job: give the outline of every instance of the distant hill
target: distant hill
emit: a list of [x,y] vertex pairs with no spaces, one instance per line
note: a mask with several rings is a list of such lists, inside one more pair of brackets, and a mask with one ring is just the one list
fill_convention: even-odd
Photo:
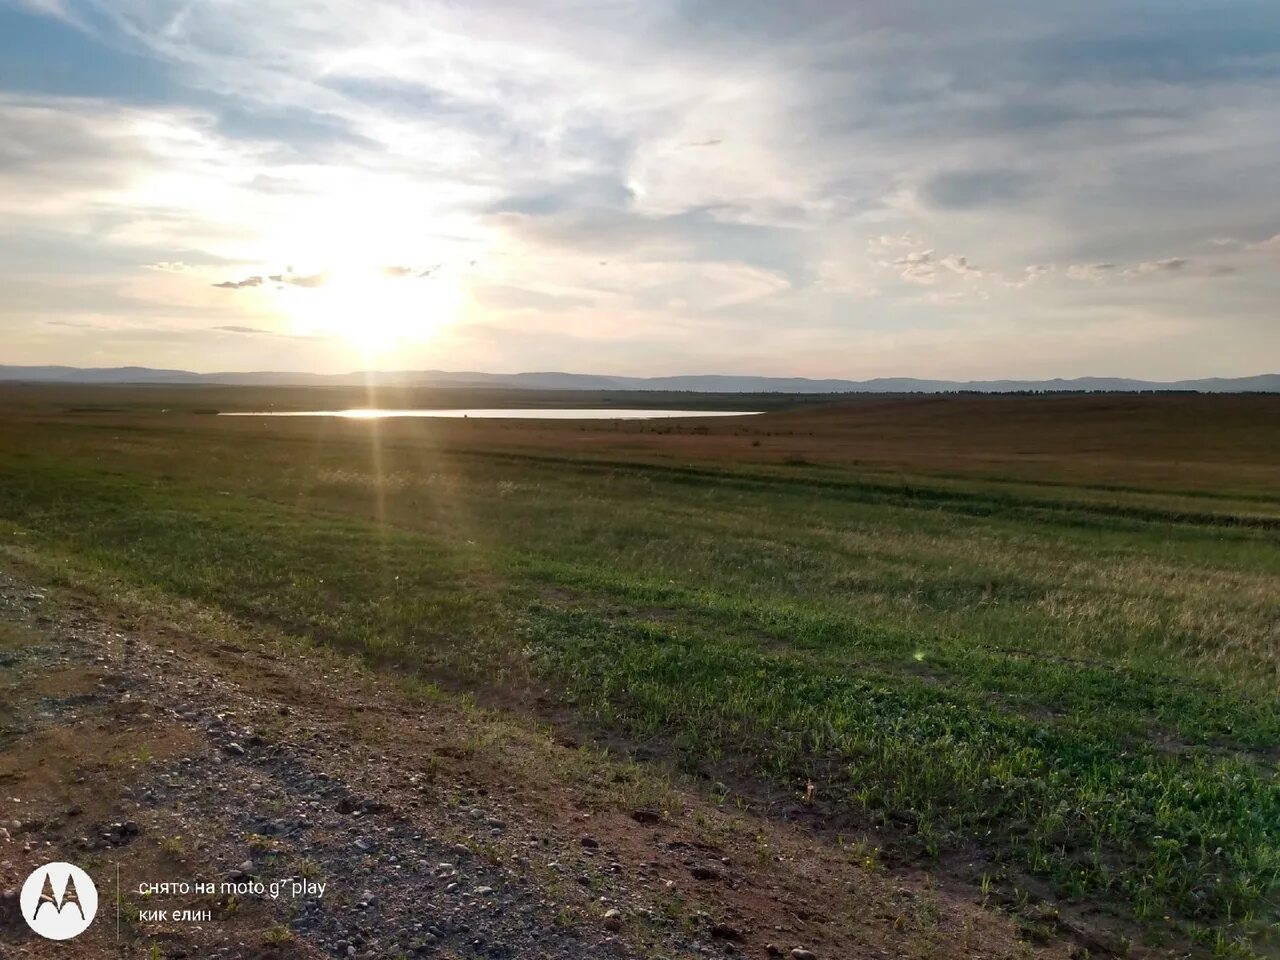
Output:
[[692,375],[642,378],[556,372],[532,372],[512,374],[436,371],[388,371],[323,374],[262,371],[207,373],[141,367],[83,368],[64,366],[0,366],[0,381],[38,383],[104,384],[186,384],[338,386],[372,384],[387,386],[476,386],[566,390],[636,390],[741,393],[823,394],[828,393],[899,393],[1065,391],[1115,392],[1152,391],[1188,391],[1209,393],[1280,392],[1280,373],[1237,378],[1211,378],[1162,382],[1125,378],[1085,377],[1070,379],[962,381],[903,378],[878,378],[865,381],[729,375]]

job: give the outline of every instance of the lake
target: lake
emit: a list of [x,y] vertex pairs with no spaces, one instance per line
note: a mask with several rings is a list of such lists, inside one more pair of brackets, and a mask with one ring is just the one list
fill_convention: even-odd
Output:
[[519,408],[429,409],[389,409],[357,408],[353,409],[320,411],[284,411],[222,412],[221,416],[326,417],[336,417],[353,419],[414,418],[536,419],[571,420],[629,420],[745,416],[757,415],[761,411],[719,411],[699,410],[631,409]]

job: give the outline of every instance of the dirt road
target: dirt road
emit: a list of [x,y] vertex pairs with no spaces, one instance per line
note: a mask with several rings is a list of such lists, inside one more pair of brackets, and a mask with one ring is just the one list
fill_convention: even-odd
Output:
[[[1016,922],[916,877],[867,868],[859,854],[791,825],[724,809],[655,774],[398,678],[369,673],[352,661],[316,650],[306,654],[252,635],[199,629],[116,609],[98,598],[36,586],[29,575],[0,573],[0,892],[0,957],[361,957],[683,957],[735,955],[827,958],[1066,955],[1068,943],[1029,946]],[[82,936],[61,945],[33,935],[19,913],[16,891],[35,868],[48,861],[71,861],[91,874],[101,898],[96,919]]]

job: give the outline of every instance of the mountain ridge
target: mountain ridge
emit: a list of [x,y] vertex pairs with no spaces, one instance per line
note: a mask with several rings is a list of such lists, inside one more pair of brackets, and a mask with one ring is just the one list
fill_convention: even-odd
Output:
[[899,377],[860,379],[751,376],[717,374],[634,377],[544,371],[498,374],[475,371],[412,370],[396,371],[358,371],[342,374],[253,371],[201,373],[183,370],[134,366],[98,368],[0,365],[0,382],[83,384],[156,385],[208,384],[252,386],[315,386],[374,385],[412,387],[482,386],[558,390],[638,390],[722,393],[847,393],[1040,392],[1071,391],[1099,392],[1184,391],[1209,393],[1280,392],[1280,373],[1231,378],[1215,377],[1169,381],[1157,381],[1120,377],[1092,377],[1035,379],[952,380]]

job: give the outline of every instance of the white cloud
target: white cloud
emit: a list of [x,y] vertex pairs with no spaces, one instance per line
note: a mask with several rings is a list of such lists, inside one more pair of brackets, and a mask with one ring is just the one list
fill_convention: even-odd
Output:
[[896,269],[903,278],[919,284],[931,284],[935,282],[937,275],[937,264],[934,258],[932,249],[923,250],[910,252],[890,261],[888,265]]
[[1149,274],[1168,274],[1185,272],[1191,261],[1184,257],[1170,257],[1158,260],[1141,262],[1126,269],[1125,274],[1132,276],[1141,276]]
[[1034,264],[1024,267],[1021,277],[1007,282],[1016,288],[1023,288],[1043,281],[1053,276],[1057,271],[1057,267],[1052,264]]
[[953,254],[945,257],[939,261],[940,265],[959,276],[971,278],[983,277],[984,272],[970,264],[967,257]]

